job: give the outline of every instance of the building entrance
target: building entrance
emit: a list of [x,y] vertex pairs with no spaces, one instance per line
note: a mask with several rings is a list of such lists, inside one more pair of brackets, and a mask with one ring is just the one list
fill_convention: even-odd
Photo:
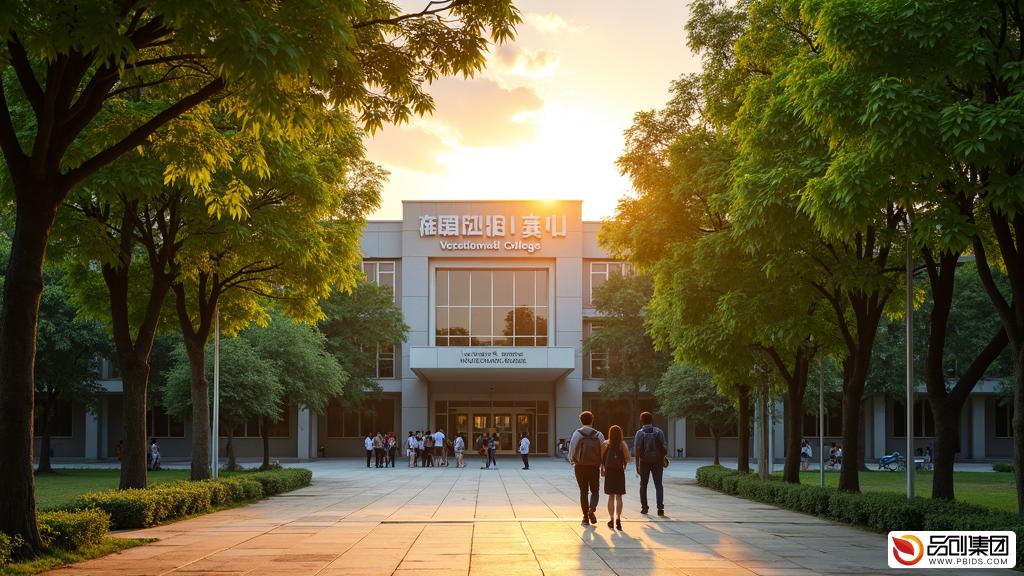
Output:
[[437,410],[444,409],[445,413],[435,412],[435,425],[445,427],[453,438],[461,432],[466,439],[469,452],[475,451],[476,441],[483,435],[497,434],[500,454],[513,454],[518,451],[519,439],[523,433],[527,433],[531,443],[530,450],[531,454],[543,454],[547,452],[549,418],[547,401],[479,401],[440,400],[434,402]]

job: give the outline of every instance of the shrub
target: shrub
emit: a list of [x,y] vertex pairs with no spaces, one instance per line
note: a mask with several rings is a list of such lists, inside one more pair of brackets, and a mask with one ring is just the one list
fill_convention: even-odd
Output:
[[104,511],[96,509],[85,509],[76,511],[55,511],[41,513],[38,518],[41,539],[47,548],[59,548],[71,551],[84,547],[99,544],[109,531],[110,521],[110,515]]
[[21,546],[22,542],[21,537],[17,535],[12,537],[4,533],[0,532],[0,568],[10,563],[14,551]]
[[697,469],[697,484],[727,493],[840,522],[861,526],[881,532],[896,530],[1011,530],[1017,533],[1018,555],[1024,558],[1024,526],[1019,515],[952,501],[920,498],[908,499],[897,493],[847,493],[830,488],[786,483],[775,480],[763,481],[755,475],[744,475],[720,466],[708,466]]
[[1011,473],[1015,470],[1013,464],[1007,463],[997,463],[992,464],[993,471],[998,472],[1006,472]]
[[273,471],[244,473],[214,480],[186,481],[156,485],[147,489],[112,490],[84,494],[78,497],[71,508],[76,510],[93,508],[105,511],[110,517],[110,522],[115,529],[124,529],[148,527],[164,521],[209,512],[216,506],[256,499],[292,490],[310,484],[312,476],[311,471],[303,469],[283,469]]

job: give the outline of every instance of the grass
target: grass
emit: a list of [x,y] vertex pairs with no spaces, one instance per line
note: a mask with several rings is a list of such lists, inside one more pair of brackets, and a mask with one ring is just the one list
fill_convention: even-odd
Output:
[[[57,469],[56,473],[39,475],[35,477],[36,487],[37,509],[47,510],[71,503],[80,494],[100,490],[118,488],[120,473],[119,469]],[[189,479],[189,470],[172,470],[148,471],[148,480],[150,485]]]
[[98,545],[83,548],[73,552],[58,549],[49,552],[30,561],[16,563],[0,568],[0,576],[8,576],[37,574],[63,566],[100,557],[154,541],[153,539],[133,539],[113,538],[107,537]]
[[[1005,511],[1016,512],[1018,507],[1013,473],[983,472],[954,472],[955,494],[957,500],[968,503]],[[885,492],[906,493],[906,479],[905,472],[863,471],[859,475],[861,492]],[[932,473],[928,471],[915,471],[915,494],[924,497],[930,497],[932,493]],[[817,485],[819,481],[818,471],[801,472],[801,484]],[[825,485],[834,487],[838,485],[839,475],[838,471],[825,471]]]

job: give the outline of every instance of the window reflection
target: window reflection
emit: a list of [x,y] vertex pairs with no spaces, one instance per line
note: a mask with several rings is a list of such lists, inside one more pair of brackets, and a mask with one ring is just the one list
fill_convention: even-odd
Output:
[[489,270],[437,269],[435,283],[435,342],[437,346],[547,346],[548,294],[548,270]]

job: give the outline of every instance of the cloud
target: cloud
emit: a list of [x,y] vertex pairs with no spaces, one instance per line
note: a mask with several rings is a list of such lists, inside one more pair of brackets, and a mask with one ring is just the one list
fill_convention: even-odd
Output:
[[440,166],[437,157],[439,153],[449,150],[447,143],[440,137],[418,126],[387,126],[367,141],[368,156],[372,161],[422,172],[436,172]]
[[494,53],[489,64],[488,70],[499,76],[509,74],[534,79],[552,76],[560,64],[560,59],[554,51],[548,50],[536,51],[514,45],[506,44],[498,47]]
[[523,87],[508,89],[491,80],[481,78],[471,79],[454,79],[448,78],[434,83],[430,91],[435,100],[436,110],[433,119],[452,133],[463,145],[480,147],[512,144],[532,138],[536,132],[536,125],[532,115],[543,106],[543,101],[531,88]]
[[546,13],[528,12],[523,17],[526,23],[538,31],[545,34],[573,33],[581,31],[579,27],[570,23],[557,13]]

